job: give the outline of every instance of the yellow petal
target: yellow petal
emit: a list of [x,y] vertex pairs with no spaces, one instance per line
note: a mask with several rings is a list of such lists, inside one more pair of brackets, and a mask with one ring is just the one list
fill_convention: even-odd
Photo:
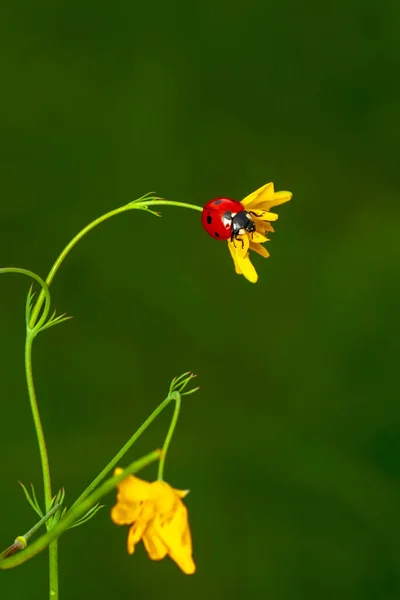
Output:
[[[146,500],[149,494],[151,487],[150,483],[131,475],[118,484],[118,494],[117,499],[126,503],[133,503]],[[114,473],[117,475],[121,473],[123,469],[117,468]]]
[[151,484],[151,489],[149,497],[154,500],[156,507],[157,512],[161,512],[165,513],[171,511],[174,507],[176,502],[177,496],[173,488],[167,483],[163,481],[156,481]]
[[273,199],[269,200],[263,200],[259,203],[257,203],[257,209],[269,210],[271,208],[282,204],[291,200],[293,194],[288,191],[280,191],[275,193]]
[[141,506],[124,505],[119,503],[113,507],[111,511],[111,518],[114,523],[118,525],[127,525],[133,523],[138,517],[140,513]]
[[240,256],[244,257],[247,254],[249,246],[249,237],[248,233],[245,233],[245,234],[235,237],[232,242],[234,247],[236,251],[236,256]]
[[256,252],[262,256],[266,258],[270,255],[268,251],[267,251],[265,247],[258,243],[252,242],[250,242],[250,249],[251,249]]
[[279,191],[274,193],[273,206],[276,206],[291,200],[292,196],[293,196],[292,192],[284,190]]
[[251,248],[251,242],[262,243],[266,242],[267,240],[267,238],[259,232],[257,231],[255,231],[251,233],[250,246]]
[[270,223],[265,221],[261,222],[260,221],[256,221],[257,230],[264,234],[267,232],[273,232],[275,231],[271,224]]
[[192,539],[189,524],[187,520],[182,536],[182,542],[183,546],[189,550],[191,554],[192,552]]
[[234,247],[233,242],[228,241],[228,247],[232,257],[234,264],[236,273],[240,275],[242,274],[242,271],[240,269],[238,264],[236,252],[236,248]]
[[[133,476],[129,476],[118,484],[117,502],[111,511],[111,518],[115,524],[119,525],[130,524],[136,520],[142,512],[144,504],[148,498],[151,484]],[[116,469],[114,474],[119,475],[123,469]]]
[[143,542],[149,557],[152,560],[162,560],[166,556],[168,551],[166,546],[156,533],[153,523],[150,523],[143,536]]
[[140,541],[149,524],[154,518],[156,514],[156,509],[155,505],[153,501],[147,501],[144,505],[139,517],[129,530],[127,543],[128,553],[133,554],[135,545]]
[[267,200],[272,200],[274,196],[274,186],[273,182],[269,182],[260,188],[250,194],[244,198],[241,202],[248,210],[252,206],[256,206],[261,202]]
[[252,283],[256,283],[258,279],[257,273],[249,257],[248,253],[244,257],[238,254],[237,258],[239,266],[244,276]]
[[167,547],[169,555],[176,563],[184,573],[189,574],[194,573],[196,568],[192,556],[192,544],[190,531],[188,521],[188,514],[185,506],[180,499],[172,519],[169,523],[163,523],[159,515],[153,520],[151,532],[153,536],[158,536]]
[[140,521],[138,521],[133,524],[129,530],[128,534],[127,543],[127,550],[129,554],[134,554],[135,546],[140,540],[146,527],[147,523],[143,524],[144,523]]

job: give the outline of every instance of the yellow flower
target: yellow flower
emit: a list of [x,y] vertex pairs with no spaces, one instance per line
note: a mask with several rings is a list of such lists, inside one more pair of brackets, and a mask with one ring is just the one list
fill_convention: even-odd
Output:
[[[116,525],[131,525],[128,535],[127,546],[129,554],[133,554],[136,544],[142,539],[150,560],[161,560],[168,554],[176,563],[184,573],[191,574],[195,572],[195,564],[192,558],[192,543],[187,510],[181,499],[186,496],[187,491],[176,490],[164,481],[157,481],[150,483],[133,476],[129,476],[118,485],[117,504],[111,509],[111,518]],[[121,474],[122,469],[115,469],[115,475]]]
[[274,185],[271,181],[244,198],[241,202],[245,209],[250,215],[255,224],[256,228],[254,232],[245,232],[228,241],[228,246],[234,262],[236,273],[244,275],[250,282],[255,283],[258,279],[257,273],[250,259],[249,252],[250,249],[256,252],[266,258],[269,254],[265,247],[260,244],[269,241],[266,234],[275,231],[269,222],[278,220],[278,214],[269,211],[273,207],[285,203],[291,199],[293,193],[286,191],[274,192]]

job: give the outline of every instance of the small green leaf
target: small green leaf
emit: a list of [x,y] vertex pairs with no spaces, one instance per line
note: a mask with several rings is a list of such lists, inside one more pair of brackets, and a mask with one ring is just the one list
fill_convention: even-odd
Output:
[[65,497],[65,491],[64,487],[62,487],[53,498],[51,508],[57,504],[63,504]]
[[[41,513],[42,512],[40,507],[40,503],[38,502],[34,486],[32,482],[30,482],[31,490],[32,497],[35,504],[39,509]],[[43,512],[42,514],[44,514]]]
[[[63,486],[52,499],[51,508],[52,508],[56,505],[62,505],[64,501],[65,497],[65,490]],[[59,509],[54,515],[54,516],[49,519],[47,523],[47,529],[49,530],[55,526],[59,521],[61,518],[61,509]]]
[[186,372],[181,375],[172,379],[169,390],[170,395],[173,391],[177,390],[181,383],[181,381],[189,375],[191,374],[190,372]]
[[196,392],[200,389],[199,385],[198,387],[192,389],[186,392],[181,392],[182,397],[183,396],[190,395]]
[[132,201],[133,202],[128,203],[128,206],[143,202],[144,202],[147,200],[161,200],[162,198],[155,196],[154,195],[155,192],[148,192],[141,197],[137,199]]
[[90,509],[89,509],[87,513],[67,529],[71,529],[79,526],[84,524],[94,517],[98,511],[106,505],[100,505],[98,502],[97,504]]
[[183,395],[187,395],[193,393],[200,388],[196,388],[187,392],[183,392],[187,386],[196,376],[196,375],[190,372],[187,372],[176,378],[171,382],[170,389],[169,393],[171,394],[175,391]]
[[32,303],[35,295],[36,295],[33,291],[32,293],[33,285],[31,285],[28,292],[26,300],[25,314],[27,327],[28,325],[29,327],[30,315],[31,317]]
[[54,312],[51,318],[41,327],[40,331],[42,331],[51,327],[55,325],[61,324],[61,323],[66,321],[72,319],[72,316],[65,316],[66,313],[63,313],[63,314],[56,317],[56,313]]
[[26,488],[23,483],[19,481],[19,483],[21,486],[24,492],[26,498],[28,502],[35,512],[38,514],[40,518],[44,518],[44,514],[42,511],[38,502],[33,484],[31,482],[31,488],[32,498],[31,496]]
[[147,212],[157,217],[162,217],[161,213],[154,211],[148,208],[147,206],[144,206],[140,209],[143,210],[145,212]]

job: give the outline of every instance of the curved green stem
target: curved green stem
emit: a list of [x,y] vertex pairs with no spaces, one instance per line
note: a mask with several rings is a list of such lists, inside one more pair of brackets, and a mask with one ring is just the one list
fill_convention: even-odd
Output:
[[45,512],[47,512],[51,509],[52,497],[50,472],[48,456],[44,433],[36,397],[32,369],[32,351],[33,335],[28,333],[25,345],[25,368],[28,393],[35,428],[38,442],[42,468],[45,503]]
[[[51,509],[52,499],[51,480],[49,462],[46,444],[35,392],[32,369],[31,353],[33,338],[33,334],[28,334],[26,338],[25,351],[25,364],[28,392],[39,448],[42,468],[45,504],[45,509],[48,513]],[[49,580],[50,598],[53,600],[58,600],[58,541],[56,540],[49,544]]]
[[[129,475],[137,473],[146,466],[160,458],[161,450],[156,450],[133,462],[121,473],[106,481],[81,503],[71,508],[61,520],[51,529],[24,550],[8,558],[0,559],[0,570],[11,569],[24,563],[38,554],[56,541],[60,536],[64,532],[97,503],[100,499],[111,491],[124,479]],[[50,598],[58,597],[53,594]]]
[[45,307],[41,317],[36,325],[31,328],[27,325],[27,331],[25,343],[25,369],[28,393],[39,449],[42,468],[44,489],[45,506],[47,513],[51,508],[52,496],[49,463],[43,428],[42,425],[36,397],[32,369],[32,346],[34,337],[47,318],[50,308],[51,301],[49,289],[45,281],[33,272],[26,269],[10,267],[10,268],[0,268],[0,274],[7,273],[14,273],[27,275],[35,280],[40,284],[45,302]]
[[169,429],[166,436],[162,450],[162,455],[160,459],[158,471],[158,480],[163,480],[165,461],[169,446],[178,420],[181,404],[181,397],[179,393],[175,391],[171,395],[175,401],[175,408],[174,412]]
[[[30,276],[38,282],[42,288],[34,307],[30,310],[30,294],[27,303],[27,334],[25,348],[25,367],[29,398],[38,441],[42,468],[46,513],[51,509],[52,495],[48,455],[35,392],[32,370],[32,345],[34,337],[45,323],[50,310],[50,293],[48,288],[65,258],[80,239],[95,227],[104,221],[120,213],[136,209],[147,210],[149,206],[168,205],[191,209],[201,212],[203,208],[191,204],[165,200],[152,196],[147,195],[138,200],[113,210],[97,218],[81,230],[68,244],[59,255],[52,267],[45,281],[31,271],[18,268],[6,268],[0,269],[0,273],[20,273]],[[125,453],[152,421],[163,409],[170,402],[171,398],[167,398],[154,412],[114,458],[84,492],[64,519],[44,536],[21,554],[23,559],[18,556],[7,559],[6,565],[0,559],[0,568],[10,568],[23,562],[49,545],[50,569],[50,599],[58,600],[58,567],[57,556],[58,548],[56,531],[62,532],[68,525],[70,519],[75,520],[87,510],[86,505],[92,506],[97,502],[88,505],[89,501],[98,495],[105,485],[89,496],[91,492]],[[173,418],[164,445],[164,453],[168,449],[179,414],[180,402],[180,393],[173,393],[176,404]],[[165,460],[163,455],[158,476],[162,480]],[[44,301],[45,306],[40,317],[40,312]],[[45,545],[40,545],[40,540],[46,540]]]
[[[28,393],[39,449],[43,479],[45,506],[45,512],[48,513],[51,509],[52,500],[51,479],[48,455],[45,438],[35,391],[32,368],[32,346],[34,338],[46,320],[50,310],[51,300],[48,286],[42,278],[31,271],[19,268],[1,268],[0,273],[15,273],[27,275],[37,281],[42,289],[39,296],[43,299],[38,309],[34,318],[29,321],[30,305],[30,295],[28,295],[26,312],[27,318],[26,326],[27,330],[25,344],[25,370]],[[50,598],[54,600],[58,600],[58,578],[57,547],[58,541],[53,541],[49,547]],[[45,305],[42,315],[36,324],[36,322],[44,299]]]
[[43,311],[42,315],[39,321],[35,327],[35,323],[31,321],[27,326],[31,331],[38,332],[46,320],[50,310],[51,301],[50,294],[47,283],[39,276],[35,273],[29,270],[21,268],[13,267],[8,267],[4,268],[0,268],[0,275],[7,273],[24,274],[38,282],[42,289],[40,293],[40,297],[42,297],[42,301],[36,316],[37,318],[41,305],[45,299],[45,307]]
[[[46,279],[47,286],[50,286],[59,268],[66,257],[75,245],[90,231],[103,222],[114,216],[127,211],[137,209],[145,209],[149,206],[159,205],[176,206],[191,209],[202,212],[202,207],[186,203],[164,200],[156,198],[142,199],[138,200],[113,210],[99,217],[90,223],[79,232],[67,245],[60,254],[52,266]],[[41,292],[32,313],[31,320],[31,325],[35,323],[41,308],[44,298],[43,292]]]

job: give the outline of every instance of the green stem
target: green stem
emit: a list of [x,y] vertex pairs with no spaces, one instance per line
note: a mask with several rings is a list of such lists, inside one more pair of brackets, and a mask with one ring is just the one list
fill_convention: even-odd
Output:
[[59,596],[58,570],[58,539],[55,539],[50,543],[49,548],[49,592],[50,600],[58,600]]
[[46,303],[43,313],[37,325],[30,328],[28,324],[25,345],[25,369],[28,393],[39,448],[43,477],[45,504],[46,513],[50,511],[52,502],[51,482],[48,456],[43,429],[36,397],[32,369],[32,346],[34,338],[41,326],[45,321],[49,312],[51,303],[50,294],[47,284],[37,275],[29,270],[18,268],[1,268],[0,274],[7,273],[16,273],[26,275],[36,280],[40,285],[42,289],[41,293]]
[[[63,261],[80,239],[95,227],[104,221],[120,213],[135,209],[146,209],[150,206],[161,205],[168,205],[191,209],[202,212],[202,208],[191,204],[165,200],[153,197],[144,197],[139,200],[113,210],[99,217],[82,229],[69,243],[63,250],[54,263],[47,277],[45,282],[37,275],[25,269],[13,268],[0,269],[0,274],[13,272],[25,274],[35,279],[41,286],[41,292],[31,313],[27,308],[27,314],[30,318],[27,324],[27,335],[25,347],[25,367],[29,398],[38,442],[42,467],[46,512],[50,511],[52,498],[50,473],[48,455],[35,392],[32,370],[32,344],[34,337],[46,320],[50,309],[50,294],[48,289]],[[89,486],[74,505],[76,511],[80,510],[93,495],[88,497],[88,495],[113,467],[158,414],[170,402],[171,398],[167,398],[155,411],[93,482]],[[58,600],[58,567],[57,556],[58,550],[56,536],[50,534],[61,526],[67,519],[70,511],[65,519],[56,527],[49,531],[47,535],[49,539],[50,599]],[[176,403],[174,415],[164,445],[165,453],[170,443],[179,413],[180,399],[179,393],[175,398]],[[38,541],[22,554],[29,558],[34,547],[38,545]],[[165,460],[164,455],[158,477],[162,479]],[[44,301],[45,305],[42,315],[38,318]],[[20,563],[6,563],[15,566]],[[8,568],[3,566],[0,560],[0,568]],[[10,557],[11,562],[14,557]]]
[[[191,209],[202,212],[202,207],[186,203],[182,203],[178,202],[159,199],[154,199],[144,200],[140,200],[133,202],[113,210],[99,217],[90,223],[79,232],[67,245],[60,254],[51,268],[46,280],[47,286],[50,286],[59,268],[66,257],[75,245],[90,231],[103,222],[114,216],[127,211],[137,209],[144,209],[149,206],[160,205],[168,205]],[[44,300],[44,294],[42,290],[33,310],[30,323],[32,327],[37,318]]]
[[172,393],[159,405],[143,423],[114,457],[99,474],[88,486],[74,503],[71,508],[72,508],[81,503],[101,482],[107,475],[118,463],[125,454],[155,419],[170,403],[174,398],[174,393]]
[[[45,504],[45,509],[47,513],[51,510],[52,499],[51,480],[49,462],[46,444],[35,392],[32,369],[32,349],[33,335],[28,333],[26,338],[25,351],[25,366],[28,392],[39,448],[42,468]],[[49,575],[50,597],[53,600],[58,600],[58,542],[56,540],[49,545]]]
[[28,539],[32,536],[61,508],[61,504],[57,504],[43,517],[29,530],[22,536],[18,536],[13,544],[1,553],[1,558],[5,558],[10,556],[14,554],[22,549],[26,548]]
[[25,349],[25,368],[28,392],[33,419],[36,432],[40,455],[42,468],[45,503],[45,510],[47,513],[51,509],[52,497],[50,472],[48,456],[45,439],[38,406],[35,392],[32,369],[32,351],[33,335],[28,333],[26,338]]
[[148,206],[164,205],[171,206],[176,206],[182,208],[186,208],[194,210],[202,213],[203,207],[202,207],[188,203],[159,199],[153,199],[155,200],[143,201],[137,201],[128,206],[131,208],[145,208]]
[[181,397],[179,393],[175,391],[171,395],[175,401],[175,408],[174,412],[169,429],[166,436],[162,450],[162,455],[160,459],[158,470],[158,480],[163,480],[165,461],[169,446],[172,439],[179,415],[181,403]]
[[48,520],[49,519],[60,509],[62,505],[58,503],[57,502],[45,516],[41,519],[27,532],[21,537],[23,537],[27,540],[39,530]]
[[[80,504],[73,507],[66,514],[56,525],[24,550],[8,558],[0,559],[0,570],[13,568],[24,563],[45,549],[52,543],[54,543],[60,536],[64,532],[97,503],[100,499],[111,491],[123,480],[128,476],[136,473],[151,463],[159,459],[161,454],[161,450],[155,450],[138,460],[133,462],[120,474],[111,478],[105,482]],[[52,600],[58,596],[51,595]]]
[[[46,320],[50,310],[51,299],[48,285],[37,275],[29,270],[18,268],[2,268],[0,273],[17,273],[26,275],[32,278],[38,282],[42,288],[39,297],[42,297],[42,301],[39,307],[37,302],[35,308],[38,308],[35,317],[26,323],[27,331],[25,345],[25,369],[28,393],[39,449],[43,478],[45,509],[46,513],[51,512],[52,497],[51,482],[49,462],[45,438],[35,391],[32,368],[32,346],[34,338]],[[58,575],[57,552],[57,541],[53,541],[49,547],[50,594],[51,600],[58,600]],[[42,315],[36,324],[43,301],[45,301],[45,306]],[[30,309],[29,304],[30,295],[28,296],[26,313],[28,318]]]

